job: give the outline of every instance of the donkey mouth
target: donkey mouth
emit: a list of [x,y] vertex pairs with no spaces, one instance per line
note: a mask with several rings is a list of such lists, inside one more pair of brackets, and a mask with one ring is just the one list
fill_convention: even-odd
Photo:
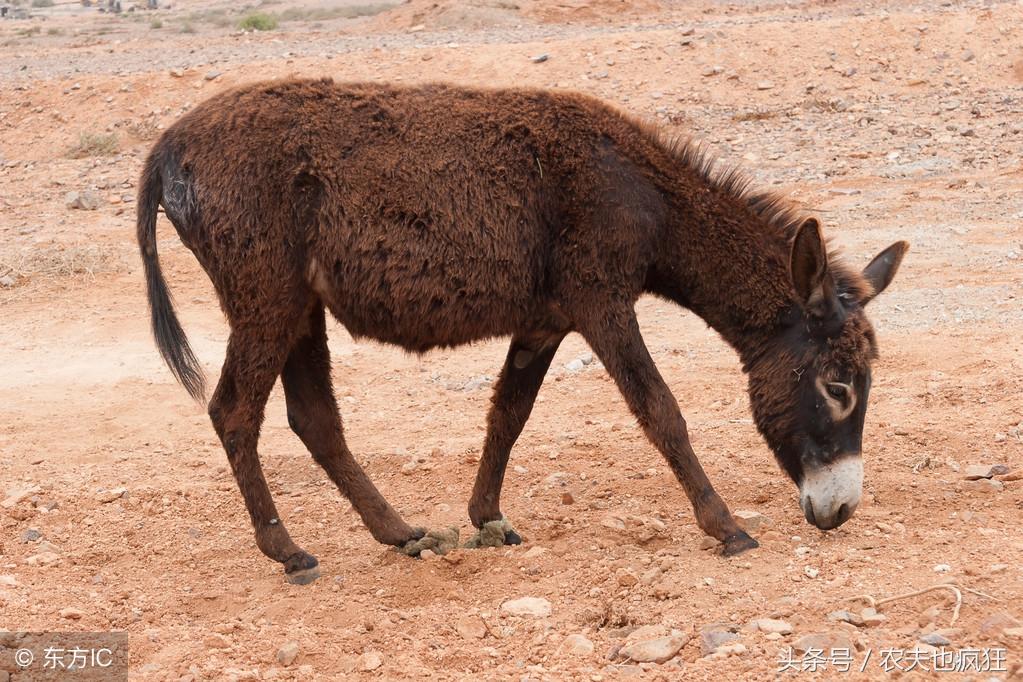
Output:
[[863,471],[862,459],[859,454],[849,454],[823,465],[808,468],[800,485],[800,505],[807,521],[818,528],[825,530],[836,528],[851,518],[859,503],[862,491]]

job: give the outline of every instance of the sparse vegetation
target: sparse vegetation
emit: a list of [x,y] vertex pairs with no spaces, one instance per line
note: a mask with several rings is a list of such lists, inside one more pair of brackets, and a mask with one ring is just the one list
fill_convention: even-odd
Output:
[[163,24],[162,20],[157,18],[158,19],[153,19],[150,23],[150,29],[159,29],[163,28]]
[[393,6],[385,3],[377,3],[361,5],[326,7],[290,7],[279,14],[280,21],[323,21],[340,18],[354,18],[375,15]]
[[192,34],[196,33],[196,30],[192,24],[188,22],[186,22],[181,25],[180,29],[180,33],[188,34]]
[[39,8],[54,7],[54,0],[31,0],[31,6],[34,8]]
[[32,27],[23,28],[18,30],[18,35],[22,37],[27,37],[39,34],[41,31],[41,26],[30,26]]
[[779,115],[777,111],[759,108],[736,113],[732,116],[732,120],[736,122],[755,121],[765,120],[775,118]]
[[238,28],[242,30],[267,31],[276,29],[278,25],[278,20],[275,15],[257,12],[251,13],[242,18],[238,23]]
[[60,28],[54,27],[50,27],[52,28],[47,29],[47,34],[52,36],[61,35],[63,34],[63,32]]
[[118,139],[116,133],[92,133],[82,131],[79,136],[79,142],[68,151],[68,158],[84,158],[100,156],[109,156],[117,153],[119,149]]

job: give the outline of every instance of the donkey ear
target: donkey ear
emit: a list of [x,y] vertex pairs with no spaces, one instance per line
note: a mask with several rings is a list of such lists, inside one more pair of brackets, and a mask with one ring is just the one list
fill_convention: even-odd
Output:
[[798,301],[807,310],[813,312],[825,302],[825,286],[828,267],[826,250],[818,221],[814,218],[807,218],[799,228],[793,242],[790,259],[790,273]]
[[870,283],[872,290],[870,294],[860,302],[864,305],[886,289],[893,279],[910,245],[905,241],[900,241],[893,244],[877,255],[865,268],[862,273],[865,279]]

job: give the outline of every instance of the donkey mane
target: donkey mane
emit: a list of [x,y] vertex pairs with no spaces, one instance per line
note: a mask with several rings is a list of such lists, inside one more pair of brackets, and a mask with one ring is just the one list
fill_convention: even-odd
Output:
[[[729,196],[742,205],[769,230],[784,240],[790,247],[798,229],[810,215],[810,211],[788,197],[776,192],[755,189],[751,178],[739,166],[732,164],[722,166],[718,158],[700,141],[686,135],[666,137],[656,127],[644,126],[644,130],[678,163],[695,172],[701,180]],[[845,263],[841,252],[836,248],[832,248],[829,240],[828,260],[830,272],[840,294],[847,294],[855,300],[863,300],[873,295],[873,288],[859,270]]]

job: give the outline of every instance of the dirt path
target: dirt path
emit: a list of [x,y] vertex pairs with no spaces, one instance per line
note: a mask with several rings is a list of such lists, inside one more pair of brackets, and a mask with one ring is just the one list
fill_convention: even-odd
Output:
[[[854,647],[856,666],[847,679],[878,679],[882,648],[911,649],[926,635],[947,637],[949,648],[1004,648],[1006,675],[1022,675],[1023,445],[1023,8],[1016,2],[914,3],[582,3],[438,3],[358,10],[340,2],[332,15],[282,3],[265,9],[291,18],[269,33],[236,35],[230,8],[194,2],[118,18],[71,6],[35,11],[49,18],[0,21],[0,377],[0,499],[29,489],[21,501],[0,507],[0,629],[127,630],[133,677],[146,680],[269,679],[766,679],[775,676],[783,652],[807,634],[823,632]],[[462,552],[419,562],[378,546],[288,429],[279,387],[271,397],[261,444],[263,465],[291,534],[322,560],[324,577],[308,587],[290,586],[253,545],[247,516],[207,416],[172,380],[152,345],[134,240],[134,190],[141,159],[160,130],[201,99],[236,84],[293,74],[358,79],[531,85],[585,90],[661,123],[667,134],[695,133],[723,157],[818,210],[827,232],[855,263],[899,238],[913,245],[894,286],[870,307],[882,346],[865,434],[868,495],[853,521],[826,535],[805,524],[795,489],[776,466],[749,418],[744,378],[732,351],[695,316],[652,298],[640,303],[641,321],[652,355],[680,401],[703,464],[731,509],[761,512],[760,549],[732,560],[703,549],[690,505],[597,362],[573,371],[565,366],[589,351],[577,336],[565,340],[510,464],[503,507],[527,541],[522,547]],[[388,499],[416,524],[469,526],[465,510],[482,442],[489,383],[505,355],[502,341],[419,357],[352,339],[335,324],[330,343],[349,443]],[[160,223],[160,252],[185,327],[212,377],[222,361],[226,329],[208,282],[166,222]],[[951,580],[992,597],[966,592],[955,627],[950,592],[934,592],[882,605],[883,622],[864,628],[828,619],[854,595],[889,596]],[[694,635],[668,663],[636,663],[614,655],[625,642],[670,633]],[[510,616],[500,605],[521,596],[547,599],[552,612],[546,617]],[[964,482],[967,465],[1006,464],[1001,486]],[[785,620],[793,632],[770,634],[749,625],[762,617]],[[69,191],[99,200],[94,211],[66,207]],[[299,653],[282,664],[277,652],[293,640]]]

